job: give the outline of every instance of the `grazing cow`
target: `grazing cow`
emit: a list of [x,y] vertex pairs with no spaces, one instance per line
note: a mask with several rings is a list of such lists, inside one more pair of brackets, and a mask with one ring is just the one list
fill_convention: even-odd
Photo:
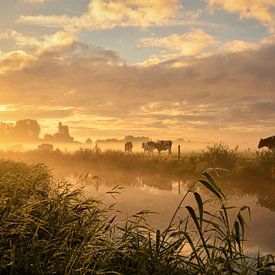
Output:
[[131,141],[127,141],[125,144],[125,154],[132,154],[132,151],[133,145]]
[[273,151],[274,153],[275,149],[275,136],[273,136],[263,139],[260,140],[258,146],[258,148],[267,147],[268,147],[268,149]]
[[155,144],[153,141],[149,141],[147,142],[143,142],[142,145],[143,150],[144,148],[144,153],[146,153],[146,151],[149,155],[153,154],[153,152]]
[[156,150],[157,148],[159,155],[161,151],[169,150],[168,151],[169,156],[171,154],[172,142],[171,140],[160,140],[156,142],[155,143],[154,149],[155,148]]

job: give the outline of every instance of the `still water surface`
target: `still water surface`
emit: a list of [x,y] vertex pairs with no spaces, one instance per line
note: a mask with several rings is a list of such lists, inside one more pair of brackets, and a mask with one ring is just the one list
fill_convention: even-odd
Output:
[[[115,208],[121,212],[119,218],[124,219],[142,210],[149,210],[157,213],[148,215],[149,224],[155,228],[164,229],[168,224],[177,206],[188,189],[190,185],[190,181],[176,181],[168,178],[144,177],[130,177],[111,176],[92,181],[86,188],[86,195],[101,197],[106,204],[116,203]],[[260,254],[275,253],[275,197],[273,196],[275,191],[275,185],[263,185],[259,187],[260,192],[252,192],[245,188],[241,189],[235,186],[223,186],[228,199],[228,205],[237,206],[241,206],[246,205],[250,207],[252,215],[250,222],[248,215],[244,215],[247,219],[249,228],[246,229],[246,239],[248,240],[245,245],[248,252],[260,252]],[[118,185],[124,187],[119,193],[112,196],[105,193]],[[195,205],[192,196],[188,196],[185,202],[186,205]],[[199,191],[203,193],[203,198],[210,199],[203,189]]]

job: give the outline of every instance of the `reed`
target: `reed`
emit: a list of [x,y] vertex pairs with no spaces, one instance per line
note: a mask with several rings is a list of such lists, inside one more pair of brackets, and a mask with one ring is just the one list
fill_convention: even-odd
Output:
[[[226,197],[216,182],[215,177],[216,170],[210,169],[205,171],[191,186],[178,206],[166,229],[162,230],[155,230],[148,223],[146,218],[150,211],[143,211],[134,215],[123,224],[117,221],[112,207],[108,208],[95,198],[86,199],[83,194],[83,190],[74,187],[64,180],[56,182],[53,178],[45,165],[31,165],[9,161],[0,161],[0,168],[0,210],[0,274],[7,274],[235,274],[254,274],[269,274],[275,259],[272,255],[254,258],[248,257],[245,253],[243,247],[246,222],[244,212],[250,213],[249,208],[245,206],[235,209],[235,216],[233,220],[229,218],[232,208],[226,204]],[[212,193],[218,203],[218,207],[211,211],[206,209],[207,202],[195,188],[198,184]],[[193,197],[197,207],[185,205],[185,200],[188,195]],[[114,194],[120,190],[114,189],[109,192]]]

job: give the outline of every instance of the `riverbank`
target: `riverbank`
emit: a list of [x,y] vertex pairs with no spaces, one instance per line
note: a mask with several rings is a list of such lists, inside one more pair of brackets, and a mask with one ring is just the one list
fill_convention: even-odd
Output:
[[[223,193],[214,178],[215,170],[209,170],[203,173],[182,198],[165,230],[154,230],[148,223],[146,217],[150,212],[146,211],[139,212],[132,216],[123,223],[116,221],[116,216],[113,208],[106,208],[96,197],[84,198],[82,189],[76,188],[65,180],[55,181],[45,165],[31,165],[9,161],[0,161],[0,170],[1,211],[0,220],[1,224],[0,231],[0,273],[5,274],[87,274],[95,273],[124,274],[191,274],[196,273],[205,274],[209,273],[218,274],[232,272],[257,272],[261,274],[271,274],[271,267],[274,263],[274,257],[270,255],[253,258],[246,255],[243,250],[245,223],[244,213],[249,213],[247,206],[235,208],[236,214],[234,219],[229,221],[227,217],[231,208],[227,205]],[[220,211],[208,212],[205,207],[206,202],[199,192],[193,190],[194,185],[201,185],[213,194],[220,206]],[[187,195],[192,197],[197,207],[184,204]],[[175,218],[182,214],[181,220]],[[185,212],[180,212],[184,206]],[[115,187],[112,192],[117,193]]]

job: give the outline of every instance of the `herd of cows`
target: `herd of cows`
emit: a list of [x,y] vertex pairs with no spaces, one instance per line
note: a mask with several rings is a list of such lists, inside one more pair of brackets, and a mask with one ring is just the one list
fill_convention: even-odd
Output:
[[[153,141],[143,142],[142,145],[142,147],[144,151],[144,153],[146,153],[150,155],[152,155],[154,150],[156,149],[160,155],[161,150],[162,151],[168,150],[168,154],[170,155],[171,153],[172,145],[172,141],[170,140],[159,140],[155,142]],[[131,154],[132,152],[133,144],[131,141],[127,141],[125,144],[125,154]]]
[[[172,146],[172,141],[170,140],[159,140],[155,142],[153,141],[143,142],[142,145],[142,149],[145,151],[143,152],[149,154],[147,155],[152,155],[154,150],[156,149],[160,155],[161,150],[162,151],[168,150],[168,152],[169,156],[171,154]],[[260,139],[258,146],[258,148],[266,147],[270,150],[275,151],[275,135],[264,139]],[[125,143],[125,154],[131,154],[132,152],[133,144],[130,140]]]

